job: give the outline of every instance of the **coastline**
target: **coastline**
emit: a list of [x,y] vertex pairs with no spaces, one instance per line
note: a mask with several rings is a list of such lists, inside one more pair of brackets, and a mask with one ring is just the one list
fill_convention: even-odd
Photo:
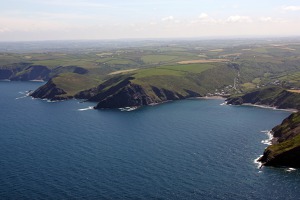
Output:
[[225,100],[226,98],[222,96],[204,96],[202,97],[197,97],[194,99],[216,99]]
[[289,108],[287,109],[280,109],[276,107],[273,106],[263,105],[256,104],[246,103],[241,104],[244,106],[250,106],[262,108],[277,110],[285,111],[295,113],[299,111],[296,109]]
[[[299,112],[297,111],[299,110],[290,108],[288,109],[280,109],[276,107],[265,105],[261,105],[248,103],[244,103],[239,105],[233,105],[236,106],[249,106],[262,108],[266,109],[270,109],[284,111],[294,113]],[[233,104],[228,104],[226,101],[226,105],[231,105]]]

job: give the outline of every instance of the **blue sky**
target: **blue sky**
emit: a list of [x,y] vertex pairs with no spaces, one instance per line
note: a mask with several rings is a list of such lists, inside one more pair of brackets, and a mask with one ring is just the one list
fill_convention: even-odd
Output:
[[241,37],[262,36],[291,36],[300,35],[300,0],[243,0],[156,0],[149,1],[145,0],[59,0],[0,0],[0,41],[38,40],[88,39],[109,39],[132,38],[178,38],[201,37],[232,37],[237,36]]

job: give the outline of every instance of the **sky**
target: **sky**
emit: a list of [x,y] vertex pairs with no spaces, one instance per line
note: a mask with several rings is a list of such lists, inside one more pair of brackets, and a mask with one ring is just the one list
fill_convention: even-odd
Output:
[[300,0],[150,0],[31,0],[0,0],[0,41],[27,41],[50,40],[77,40],[126,39],[132,38],[134,39],[159,38],[206,38],[229,37],[263,37],[286,36],[300,36]]

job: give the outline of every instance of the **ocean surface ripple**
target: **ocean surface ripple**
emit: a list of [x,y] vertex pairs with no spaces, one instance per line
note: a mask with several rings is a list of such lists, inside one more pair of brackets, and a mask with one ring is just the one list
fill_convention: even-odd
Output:
[[269,138],[262,130],[270,130],[288,116],[288,112],[261,108],[237,106],[221,106],[224,100],[189,100],[173,102],[155,106],[151,106],[129,112],[122,112],[118,110],[93,110],[94,103],[79,103],[75,100],[53,103],[36,99],[23,98],[23,92],[37,88],[42,83],[24,82],[0,82],[1,91],[0,106],[1,115],[0,126],[1,169],[0,174],[0,199],[206,199],[210,200],[223,199],[262,199],[266,200],[283,199],[297,199],[300,195],[300,170],[264,167],[259,170],[254,160],[261,155],[266,145],[260,142]]

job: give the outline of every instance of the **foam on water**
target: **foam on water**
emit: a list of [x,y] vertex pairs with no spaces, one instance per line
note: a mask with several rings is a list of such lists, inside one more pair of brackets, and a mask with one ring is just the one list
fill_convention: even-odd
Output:
[[27,95],[25,96],[23,96],[15,98],[16,99],[18,99],[16,100],[24,98],[29,97]]
[[119,108],[120,111],[124,112],[124,111],[128,112],[133,111],[139,108],[136,106],[134,107],[129,107]]
[[294,168],[289,168],[284,170],[287,172],[292,172],[297,170]]
[[79,109],[77,110],[80,111],[84,111],[89,110],[93,110],[95,108],[92,106],[88,106],[90,107]]
[[258,170],[259,169],[262,167],[262,163],[258,161],[263,155],[260,155],[259,157],[254,160],[254,162],[257,166]]
[[272,132],[270,131],[260,131],[264,133],[268,136],[268,139],[260,141],[262,142],[260,143],[267,145],[271,145],[272,143],[273,137],[274,139]]

